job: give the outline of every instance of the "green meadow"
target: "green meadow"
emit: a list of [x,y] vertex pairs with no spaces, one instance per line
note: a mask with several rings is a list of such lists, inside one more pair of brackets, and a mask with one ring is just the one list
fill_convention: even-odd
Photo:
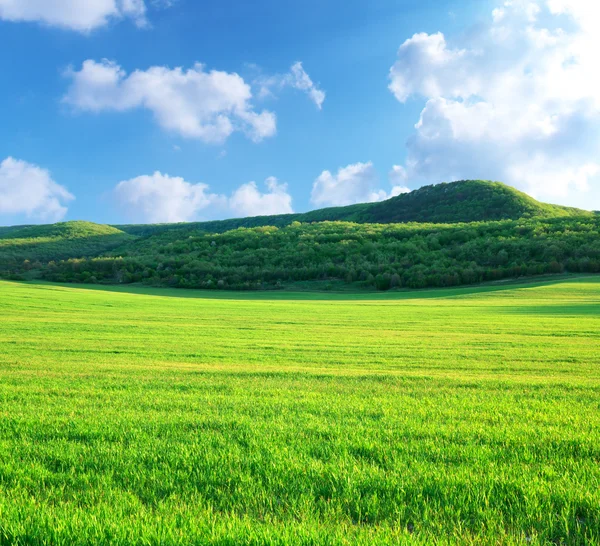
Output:
[[437,291],[347,294],[231,293],[145,289],[95,289],[59,285],[0,282],[0,544],[5,545],[385,545],[389,544],[494,545],[600,545],[600,277],[584,277],[523,285],[515,284]]

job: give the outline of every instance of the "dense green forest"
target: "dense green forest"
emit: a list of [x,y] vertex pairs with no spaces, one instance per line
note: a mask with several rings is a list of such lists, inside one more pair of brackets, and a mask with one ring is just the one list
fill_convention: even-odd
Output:
[[[82,222],[5,229],[0,232],[0,276],[16,279],[38,278],[60,282],[109,283],[143,283],[151,285],[191,288],[249,290],[270,289],[317,281],[323,286],[345,283],[353,286],[383,290],[402,287],[415,288],[464,285],[509,278],[568,272],[600,273],[600,216],[588,212],[542,204],[501,184],[481,182],[462,182],[429,187],[381,203],[314,211],[311,222],[288,221],[288,216],[271,217],[282,220],[271,225],[225,229],[227,222],[264,222],[264,218],[218,222],[151,226],[105,226]],[[382,220],[378,223],[362,222],[360,218],[403,218],[418,216],[419,221],[391,223]],[[357,216],[351,222],[329,217],[332,212],[352,209]]]
[[95,224],[88,222],[76,221],[50,225],[5,228],[0,233],[0,273],[8,269],[23,265],[23,261],[36,262],[45,262],[76,257],[96,256],[136,238],[112,226]]

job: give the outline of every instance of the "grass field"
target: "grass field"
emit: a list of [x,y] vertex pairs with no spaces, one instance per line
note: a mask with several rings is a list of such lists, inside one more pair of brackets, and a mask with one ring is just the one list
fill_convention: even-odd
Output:
[[437,544],[600,544],[600,279],[594,277],[531,285],[364,296],[340,295],[333,297],[285,294],[209,294],[139,289],[137,293],[36,284],[0,282],[0,544],[232,545]]

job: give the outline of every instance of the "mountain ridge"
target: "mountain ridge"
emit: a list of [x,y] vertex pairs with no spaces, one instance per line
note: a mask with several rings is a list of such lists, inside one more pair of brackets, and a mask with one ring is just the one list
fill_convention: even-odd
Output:
[[308,223],[327,221],[341,221],[361,223],[464,223],[482,221],[517,219],[528,217],[586,216],[593,213],[579,209],[542,203],[522,192],[500,182],[476,180],[461,181],[424,186],[411,192],[394,197],[384,201],[318,209],[309,212],[267,216],[258,216],[233,219],[167,224],[133,224],[113,225],[118,229],[134,235],[146,235],[165,230],[193,228],[215,233],[221,233],[242,227],[249,228],[267,226],[284,227],[294,222]]
[[600,215],[577,209],[544,204],[503,184],[480,181],[467,181],[426,187],[386,201],[317,210],[308,213],[193,223],[115,226],[79,221],[37,226],[16,226],[0,229],[0,277],[22,280],[40,279],[61,282],[116,284],[142,283],[152,286],[214,289],[251,290],[277,289],[302,283],[340,284],[361,289],[446,287],[528,276],[564,273],[600,273]]
[[40,236],[55,236],[61,227],[71,236],[74,231],[93,230],[92,226],[103,226],[137,236],[145,236],[162,231],[192,228],[214,233],[221,233],[242,227],[250,228],[267,226],[284,227],[294,222],[308,223],[328,221],[339,221],[361,223],[380,223],[384,224],[417,222],[447,224],[543,217],[589,216],[597,213],[575,208],[544,203],[504,183],[482,180],[465,180],[425,186],[383,201],[317,209],[306,212],[263,216],[255,216],[194,222],[139,224],[101,224],[80,220],[41,225],[30,225],[0,226],[0,239],[27,237],[36,234]]

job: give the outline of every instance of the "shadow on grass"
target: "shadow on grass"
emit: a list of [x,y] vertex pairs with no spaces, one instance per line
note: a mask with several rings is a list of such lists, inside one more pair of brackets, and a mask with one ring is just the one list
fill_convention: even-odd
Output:
[[502,312],[507,314],[528,315],[541,315],[566,317],[570,316],[574,317],[585,316],[595,316],[600,317],[600,303],[578,303],[569,305],[553,304],[534,306],[516,306],[512,308],[503,309]]
[[[55,283],[43,281],[9,281],[18,284],[56,289],[63,288],[165,297],[236,300],[293,300],[376,301],[457,298],[467,296],[504,291],[535,288],[565,283],[577,283],[581,282],[597,284],[600,291],[600,276],[558,275],[533,278],[529,280],[520,279],[465,287],[412,290],[405,289],[383,292],[360,290],[339,292],[331,291],[311,291],[295,290],[293,286],[282,290],[258,291],[226,291],[149,287],[137,284],[121,285],[98,285],[67,283]],[[590,308],[583,314],[595,314],[600,312],[600,306],[595,304],[583,304],[565,307],[553,306],[526,307],[516,308],[512,312],[523,314],[579,314],[568,310],[582,307]]]

